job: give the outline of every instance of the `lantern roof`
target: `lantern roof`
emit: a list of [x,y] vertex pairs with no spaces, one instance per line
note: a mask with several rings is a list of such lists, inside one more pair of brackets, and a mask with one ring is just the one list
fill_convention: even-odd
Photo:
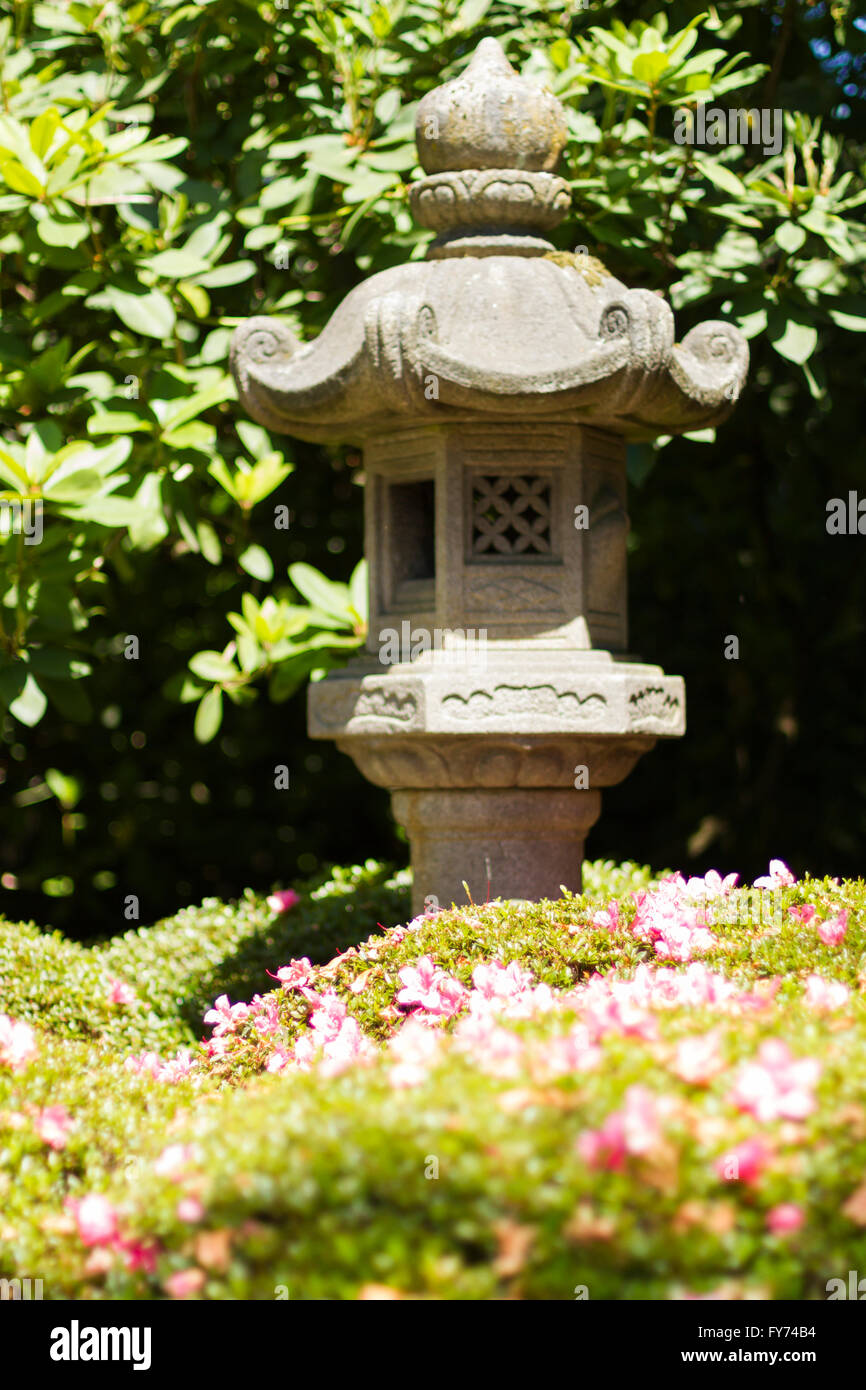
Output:
[[249,414],[271,430],[318,442],[355,442],[408,425],[459,423],[470,418],[559,418],[641,440],[720,424],[730,412],[746,379],[749,347],[739,329],[723,321],[700,322],[677,344],[672,311],[660,293],[628,288],[582,248],[575,253],[557,251],[546,235],[570,210],[570,186],[554,172],[567,137],[565,111],[552,93],[514,72],[497,40],[485,38],[460,76],[428,93],[417,107],[416,140],[425,177],[410,188],[410,203],[416,222],[437,232],[425,258],[380,272],[353,289],[315,340],[304,344],[279,318],[257,316],[242,323],[232,339],[232,367],[241,401]]

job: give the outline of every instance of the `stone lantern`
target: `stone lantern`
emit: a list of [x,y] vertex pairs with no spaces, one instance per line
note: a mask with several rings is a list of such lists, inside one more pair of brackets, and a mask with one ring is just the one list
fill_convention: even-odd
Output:
[[658,739],[682,736],[685,727],[684,682],[628,653],[626,589],[626,442],[717,425],[728,415],[745,381],[749,354],[744,337],[727,322],[702,322],[676,344],[672,312],[660,294],[624,286],[594,256],[557,252],[545,235],[570,209],[570,185],[554,171],[567,136],[564,112],[553,95],[516,74],[496,40],[486,38],[460,77],[428,93],[418,107],[416,134],[424,178],[409,190],[415,220],[436,233],[425,258],[378,273],[350,293],[317,339],[304,345],[277,318],[251,318],[234,334],[232,365],[242,403],[263,426],[307,440],[362,445],[366,486],[365,549],[369,564],[369,628],[365,653],[309,689],[309,735],[335,740],[369,780],[387,789],[411,844],[416,912],[430,895],[443,905],[493,897],[537,900],[580,888],[584,839],[601,812],[601,788],[619,783]]

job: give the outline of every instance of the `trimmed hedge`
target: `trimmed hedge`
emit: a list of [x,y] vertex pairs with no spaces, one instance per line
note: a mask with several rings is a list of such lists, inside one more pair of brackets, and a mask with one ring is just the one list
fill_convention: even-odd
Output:
[[[500,903],[455,909],[360,937],[367,904],[406,893],[376,865],[342,873],[275,922],[250,895],[235,910],[212,904],[184,916],[187,932],[178,946],[167,922],[117,943],[112,968],[136,960],[153,997],[184,1008],[208,978],[258,968],[258,952],[272,932],[274,972],[294,961],[291,974],[248,1010],[218,999],[212,1039],[184,1061],[177,1081],[155,1080],[159,1059],[128,1058],[129,1043],[107,1027],[94,1044],[38,1031],[34,1055],[10,1070],[0,1027],[0,1274],[43,1277],[47,1298],[662,1298],[698,1296],[824,1299],[828,1281],[866,1263],[866,1006],[866,883],[774,877],[773,915],[729,888],[706,885],[720,911],[711,919],[695,908],[697,885],[629,866],[589,865],[586,895],[522,908]],[[79,985],[109,950],[63,952],[63,943],[46,936],[45,951]],[[323,966],[303,962],[299,946],[330,932],[354,942]],[[192,943],[211,943],[204,969]],[[42,969],[29,928],[31,969]],[[56,999],[45,1015],[61,1031]],[[64,1132],[51,1148],[51,1118]]]

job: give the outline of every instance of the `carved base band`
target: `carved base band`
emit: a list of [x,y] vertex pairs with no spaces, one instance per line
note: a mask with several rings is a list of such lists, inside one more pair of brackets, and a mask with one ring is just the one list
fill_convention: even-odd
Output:
[[409,836],[414,877],[413,913],[421,913],[426,898],[433,894],[442,908],[466,903],[465,881],[475,903],[485,902],[489,890],[490,898],[541,900],[559,898],[561,886],[579,893],[585,837],[601,812],[601,794],[597,791],[557,791],[539,790],[488,790],[400,791],[392,794],[392,811]]

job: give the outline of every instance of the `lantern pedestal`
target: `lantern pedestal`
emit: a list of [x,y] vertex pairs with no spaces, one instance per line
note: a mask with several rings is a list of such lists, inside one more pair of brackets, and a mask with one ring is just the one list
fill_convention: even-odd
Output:
[[581,892],[581,866],[586,835],[601,813],[601,793],[596,791],[509,790],[400,791],[391,795],[394,814],[409,836],[413,869],[413,912],[418,915],[431,895],[441,907],[467,903],[466,886],[475,904],[490,898],[529,900],[557,899],[563,887],[577,893]]

